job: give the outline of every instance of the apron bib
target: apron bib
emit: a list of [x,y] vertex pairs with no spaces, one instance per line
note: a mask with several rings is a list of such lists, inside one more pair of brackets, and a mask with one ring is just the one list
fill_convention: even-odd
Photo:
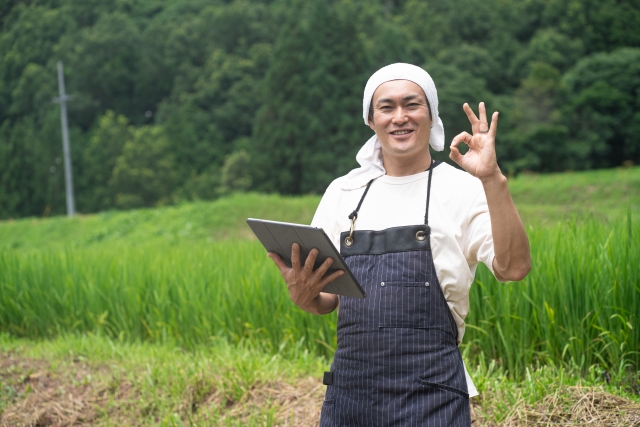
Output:
[[390,228],[380,231],[355,231],[355,222],[361,205],[373,180],[369,182],[355,211],[349,216],[352,221],[351,231],[341,233],[341,253],[350,269],[365,290],[367,297],[363,299],[341,296],[337,331],[338,344],[322,409],[320,427],[457,426],[464,427],[471,426],[469,400],[463,364],[457,345],[457,328],[436,275],[430,244],[430,229],[428,225],[428,213],[432,171],[436,163],[429,168],[425,224]]

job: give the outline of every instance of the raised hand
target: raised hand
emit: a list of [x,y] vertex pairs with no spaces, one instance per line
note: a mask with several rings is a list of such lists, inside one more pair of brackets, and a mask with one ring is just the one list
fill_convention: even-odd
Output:
[[[468,172],[473,175],[481,179],[491,178],[502,174],[497,163],[495,148],[495,140],[498,124],[498,112],[493,112],[491,124],[492,125],[488,126],[485,105],[482,101],[479,105],[479,119],[474,113],[467,103],[462,106],[471,124],[473,135],[466,132],[462,132],[453,139],[450,148],[450,158]],[[457,146],[462,142],[468,145],[469,149],[463,156]]]

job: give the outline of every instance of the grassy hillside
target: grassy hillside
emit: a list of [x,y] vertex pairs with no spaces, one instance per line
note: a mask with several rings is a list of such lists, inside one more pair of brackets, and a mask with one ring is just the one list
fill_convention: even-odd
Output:
[[635,167],[582,172],[571,172],[543,175],[522,175],[508,182],[514,200],[525,223],[550,222],[562,219],[593,215],[605,220],[615,220],[624,216],[630,211],[635,214],[640,213],[640,167]]
[[252,235],[245,221],[247,217],[268,218],[281,221],[298,222],[309,222],[320,200],[320,196],[286,197],[275,195],[240,194],[211,202],[201,202],[185,203],[177,206],[125,211],[110,211],[92,215],[79,215],[71,219],[64,217],[57,217],[44,219],[32,218],[0,222],[0,248],[41,248],[71,245],[76,246],[91,246],[121,242],[130,245],[146,243],[170,243],[199,241],[204,242],[221,240],[229,238],[246,238]]
[[[243,221],[248,217],[254,217],[293,222],[309,223],[319,201],[320,196],[287,197],[275,195],[244,194],[209,202],[186,203],[177,206],[127,211],[113,211],[92,215],[81,215],[71,219],[64,217],[46,218],[31,218],[0,222],[0,248],[42,248],[60,246],[90,246],[121,241],[130,245],[145,242],[213,241],[234,237],[251,237],[251,232]],[[544,175],[524,175],[508,180],[511,192],[525,223],[534,224],[554,222],[565,218],[582,217],[592,214],[605,220],[621,218],[630,210],[635,213],[640,212],[640,167],[631,168]]]

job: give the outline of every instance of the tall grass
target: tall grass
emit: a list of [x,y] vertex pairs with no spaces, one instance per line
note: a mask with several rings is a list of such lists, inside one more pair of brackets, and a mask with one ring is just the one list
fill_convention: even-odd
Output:
[[[224,241],[215,243],[108,245],[52,251],[36,250],[0,250],[0,330],[23,337],[51,337],[63,332],[89,332],[129,341],[167,342],[190,348],[221,338],[233,342],[249,342],[275,354],[308,350],[311,354],[331,356],[336,344],[336,314],[318,317],[304,313],[289,301],[287,289],[277,271],[258,243],[250,241]],[[628,364],[640,367],[640,221],[629,216],[626,220],[608,224],[594,219],[562,223],[543,228],[529,228],[534,269],[522,283],[497,283],[486,268],[480,268],[470,296],[471,308],[463,348],[469,359],[494,359],[513,375],[520,375],[532,364],[569,364],[587,369],[595,365],[616,371]]]
[[470,296],[471,305],[467,331],[464,340],[470,354],[500,360],[503,367],[514,373],[521,374],[532,364],[553,364],[564,363],[586,369],[593,365],[599,365],[604,369],[619,371],[629,365],[640,367],[640,222],[629,215],[626,220],[608,224],[592,219],[579,222],[568,222],[551,227],[528,229],[531,242],[533,269],[523,282],[503,284],[497,282],[486,267],[479,268]]
[[219,337],[235,342],[249,340],[269,351],[282,351],[285,346],[301,346],[316,354],[330,354],[335,345],[335,315],[321,318],[305,313],[290,302],[287,289],[278,272],[259,244],[251,241],[224,241],[217,244],[118,246],[48,252],[32,250],[19,253],[10,251],[0,252],[0,329],[23,337],[51,337],[61,332],[91,332],[121,339],[171,343],[191,348]]

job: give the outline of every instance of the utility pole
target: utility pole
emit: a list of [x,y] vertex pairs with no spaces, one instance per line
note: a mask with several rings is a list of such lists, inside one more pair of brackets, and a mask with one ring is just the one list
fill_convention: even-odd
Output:
[[65,182],[65,187],[67,211],[67,217],[73,217],[75,213],[75,205],[73,185],[70,149],[68,130],[67,111],[67,102],[71,100],[72,96],[67,95],[65,92],[65,87],[62,61],[58,60],[57,64],[59,91],[59,97],[54,98],[53,102],[60,104],[62,134]]

